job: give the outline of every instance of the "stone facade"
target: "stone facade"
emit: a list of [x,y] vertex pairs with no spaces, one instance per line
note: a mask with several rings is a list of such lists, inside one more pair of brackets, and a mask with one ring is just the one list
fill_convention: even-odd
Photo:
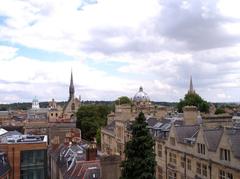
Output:
[[240,136],[240,131],[232,128],[221,128],[209,129],[205,128],[200,125],[185,125],[183,126],[172,126],[168,136],[166,138],[160,137],[156,138],[156,142],[155,149],[157,165],[157,179],[169,178],[176,179],[180,179],[184,178],[191,179],[199,178],[206,179],[221,179],[226,178],[233,179],[240,178],[239,142]]

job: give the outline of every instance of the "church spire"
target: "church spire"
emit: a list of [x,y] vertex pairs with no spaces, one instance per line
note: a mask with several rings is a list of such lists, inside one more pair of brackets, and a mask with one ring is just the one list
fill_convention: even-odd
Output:
[[75,91],[73,81],[73,75],[71,70],[71,76],[69,90],[69,99],[75,98],[74,97],[74,93]]
[[192,80],[192,76],[190,76],[190,85],[188,93],[194,94],[195,92],[193,86]]

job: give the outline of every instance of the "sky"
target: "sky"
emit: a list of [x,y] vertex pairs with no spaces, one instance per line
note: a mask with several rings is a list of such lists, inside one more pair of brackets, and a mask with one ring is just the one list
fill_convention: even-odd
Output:
[[189,79],[192,74],[194,88],[196,92],[206,100],[212,102],[240,102],[240,20],[239,1],[233,0],[103,0],[0,0],[0,103],[29,102],[36,96],[40,101],[49,101],[53,98],[58,101],[68,100],[68,88],[70,81],[70,74],[72,69],[75,87],[75,95],[83,100],[114,100],[121,96],[127,96],[132,98],[141,85],[152,101],[178,101],[183,98],[189,87]]

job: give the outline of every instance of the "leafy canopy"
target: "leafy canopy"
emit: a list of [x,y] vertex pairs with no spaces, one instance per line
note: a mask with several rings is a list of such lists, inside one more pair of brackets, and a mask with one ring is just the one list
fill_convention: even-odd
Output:
[[[82,138],[87,140],[92,141],[95,137],[98,137],[97,142],[101,143],[100,142],[99,136],[100,138],[99,132],[101,127],[106,125],[107,120],[107,116],[110,112],[112,110],[112,106],[111,105],[99,104],[98,105],[94,104],[90,104],[88,105],[84,105],[80,107],[77,113],[77,124],[76,122],[77,128],[81,129],[82,137]],[[96,136],[96,135],[98,131],[98,135]]]
[[209,110],[209,106],[208,102],[202,99],[198,94],[194,93],[187,93],[182,101],[182,99],[180,99],[180,101],[177,105],[178,111],[181,112],[182,112],[184,106],[195,106],[197,107],[199,111],[204,112],[208,112]]
[[131,100],[126,96],[122,96],[118,98],[115,102],[115,104],[131,104]]
[[141,112],[134,122],[132,126],[132,139],[128,142],[126,144],[125,148],[125,152],[126,160],[122,162],[122,174],[121,179],[155,179],[155,169],[156,163],[155,158],[155,154],[153,149],[154,145],[154,141],[148,129],[147,128],[147,124],[145,121],[145,117],[143,113]]

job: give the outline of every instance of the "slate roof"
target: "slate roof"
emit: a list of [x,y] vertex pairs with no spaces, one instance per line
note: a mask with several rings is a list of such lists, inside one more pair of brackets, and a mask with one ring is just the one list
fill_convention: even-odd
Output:
[[199,130],[199,125],[190,125],[186,126],[175,126],[176,130],[176,138],[178,142],[183,143],[184,143],[184,139],[188,138],[192,138]]
[[8,171],[10,171],[11,168],[9,163],[8,162],[6,158],[5,153],[1,152],[0,153],[0,177],[5,176],[6,175]]
[[97,160],[86,161],[86,153],[84,149],[88,146],[84,145],[75,144],[71,145],[66,145],[62,144],[55,148],[50,148],[49,150],[49,154],[55,161],[59,169],[60,169],[64,179],[80,179],[78,178],[87,179],[91,179],[100,178],[100,162],[101,161]]
[[75,166],[65,173],[63,177],[65,179],[77,179],[82,178],[91,179],[100,178],[100,162],[98,161],[87,161],[83,162],[76,162]]
[[152,118],[148,118],[146,122],[147,122],[148,126],[149,126],[153,127],[155,124],[159,122],[156,118],[154,118],[150,117]]
[[103,129],[111,132],[114,132],[115,125],[115,121],[113,121],[108,125],[103,128]]
[[231,129],[226,129],[226,132],[229,137],[229,140],[231,147],[233,153],[236,158],[240,158],[240,129],[229,128]]
[[1,135],[0,134],[0,138],[3,137],[5,137],[15,135],[23,135],[23,134],[15,130],[13,131],[9,131]]
[[222,128],[218,128],[216,129],[205,129],[203,134],[205,139],[206,145],[207,143],[208,150],[216,152],[214,151],[216,151],[222,136],[224,129]]

